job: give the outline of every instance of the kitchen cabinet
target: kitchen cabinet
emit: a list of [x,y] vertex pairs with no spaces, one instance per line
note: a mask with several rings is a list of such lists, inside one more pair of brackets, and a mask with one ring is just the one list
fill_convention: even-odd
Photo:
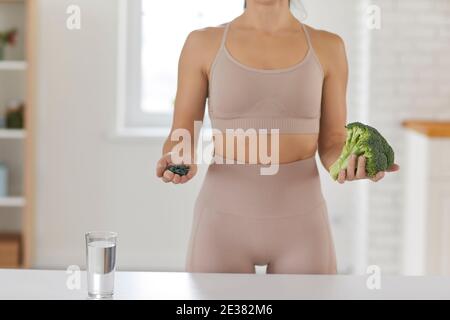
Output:
[[406,121],[403,126],[407,129],[406,136],[407,158],[405,186],[405,201],[403,223],[403,273],[409,275],[450,275],[450,122],[416,121]]
[[[12,247],[10,243],[1,239],[0,266],[17,266],[28,268],[33,264],[34,232],[35,160],[35,134],[36,68],[36,54],[38,1],[32,0],[0,0],[0,32],[16,28],[18,36],[16,45],[10,47],[9,52],[5,51],[4,59],[0,60],[0,114],[0,162],[9,169],[9,181],[5,191],[0,196],[0,238],[9,237],[11,232],[20,237]],[[5,128],[8,106],[11,102],[16,100],[24,103],[24,128]],[[20,243],[20,250],[16,248]],[[21,254],[17,258],[17,252]]]

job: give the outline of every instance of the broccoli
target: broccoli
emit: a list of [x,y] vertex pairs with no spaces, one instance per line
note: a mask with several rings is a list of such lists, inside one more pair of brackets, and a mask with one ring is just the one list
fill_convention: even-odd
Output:
[[330,175],[336,181],[340,171],[346,169],[351,155],[364,156],[366,159],[366,172],[368,177],[374,177],[379,171],[384,171],[392,166],[394,162],[394,152],[392,148],[381,134],[375,128],[358,122],[347,124],[347,136],[346,141],[340,156],[336,162],[330,167]]

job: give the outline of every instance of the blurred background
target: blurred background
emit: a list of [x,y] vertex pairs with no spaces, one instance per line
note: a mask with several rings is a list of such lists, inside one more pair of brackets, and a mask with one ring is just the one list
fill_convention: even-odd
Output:
[[[179,0],[165,1],[141,0],[0,0],[0,267],[13,267],[63,269],[75,264],[85,266],[84,232],[92,230],[113,230],[119,233],[118,268],[124,270],[183,271],[194,204],[206,167],[202,166],[199,174],[193,182],[182,186],[166,185],[155,178],[154,171],[170,121],[175,96],[178,58],[184,41],[191,30],[227,22],[242,13],[244,0]],[[340,274],[364,274],[367,266],[375,264],[386,274],[450,274],[450,64],[450,0],[304,0],[307,25],[339,34],[345,41],[349,60],[348,121],[358,120],[377,127],[391,143],[402,171],[388,176],[380,183],[357,182],[340,185],[332,182],[325,171],[321,169],[323,189],[326,196],[336,245]]]

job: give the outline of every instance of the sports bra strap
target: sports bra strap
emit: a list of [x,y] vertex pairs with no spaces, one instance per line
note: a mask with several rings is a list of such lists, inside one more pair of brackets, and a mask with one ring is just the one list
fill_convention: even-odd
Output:
[[222,38],[221,46],[222,50],[224,48],[226,43],[227,37],[229,30],[230,26],[230,22],[228,22],[225,27],[225,28]]
[[306,26],[304,25],[306,24],[301,23],[302,26],[306,36],[307,43],[309,48],[312,48],[312,45],[310,36]]

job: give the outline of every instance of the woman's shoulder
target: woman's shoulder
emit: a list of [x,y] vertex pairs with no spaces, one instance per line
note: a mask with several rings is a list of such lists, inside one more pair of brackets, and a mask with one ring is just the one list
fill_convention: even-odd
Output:
[[309,33],[314,46],[320,49],[330,52],[335,52],[336,50],[340,50],[346,46],[343,39],[340,35],[324,30],[314,28],[308,25],[305,25]]
[[338,70],[338,72],[345,72],[347,64],[346,52],[344,40],[337,34],[327,31],[323,30],[315,29],[309,26],[306,26],[311,38],[312,45],[326,75],[331,70]]
[[223,24],[216,26],[212,26],[194,30],[190,32],[185,43],[189,43],[194,46],[204,49],[216,47],[218,45],[220,45],[226,25],[227,24]]
[[208,27],[191,31],[187,37],[183,50],[182,56],[189,60],[189,64],[194,64],[200,66],[206,74],[209,74],[209,69],[221,45],[221,44],[226,24],[213,27]]

